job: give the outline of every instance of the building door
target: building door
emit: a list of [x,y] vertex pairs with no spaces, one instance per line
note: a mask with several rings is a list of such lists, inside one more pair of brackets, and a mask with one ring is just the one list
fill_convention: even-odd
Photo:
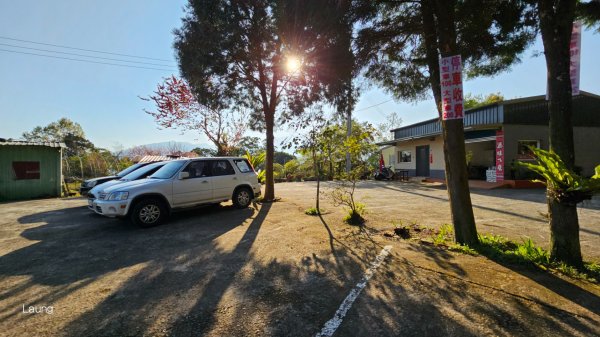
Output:
[[416,146],[416,176],[424,177],[428,177],[430,175],[429,154],[429,145],[422,146]]

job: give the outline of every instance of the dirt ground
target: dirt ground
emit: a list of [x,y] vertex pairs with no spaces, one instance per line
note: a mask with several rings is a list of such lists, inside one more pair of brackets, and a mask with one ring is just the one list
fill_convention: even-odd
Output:
[[[0,204],[0,336],[315,336],[335,312],[385,245],[391,247],[391,253],[359,294],[334,336],[475,336],[486,335],[509,336],[600,336],[600,286],[526,268],[499,264],[482,257],[467,256],[434,247],[383,237],[382,230],[393,228],[392,221],[416,221],[424,225],[435,226],[449,221],[446,190],[418,184],[369,182],[360,185],[358,193],[369,209],[367,227],[363,229],[342,224],[343,211],[325,201],[326,214],[322,220],[303,214],[314,196],[314,183],[287,183],[275,185],[281,201],[239,211],[228,204],[176,213],[167,225],[142,230],[126,222],[97,216],[88,212],[83,199],[41,200]],[[529,236],[542,245],[547,239],[547,226],[539,212],[544,212],[543,191],[472,191],[479,232],[492,232],[515,238]],[[597,259],[600,236],[600,207],[595,199],[580,210],[582,250],[587,259]],[[52,306],[52,313],[22,313],[29,307]]]

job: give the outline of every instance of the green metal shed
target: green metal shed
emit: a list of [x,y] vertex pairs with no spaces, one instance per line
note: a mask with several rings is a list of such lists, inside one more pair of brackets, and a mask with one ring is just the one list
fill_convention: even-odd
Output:
[[20,200],[47,197],[61,197],[62,170],[62,150],[65,146],[65,143],[49,142],[31,142],[0,139],[0,201]]

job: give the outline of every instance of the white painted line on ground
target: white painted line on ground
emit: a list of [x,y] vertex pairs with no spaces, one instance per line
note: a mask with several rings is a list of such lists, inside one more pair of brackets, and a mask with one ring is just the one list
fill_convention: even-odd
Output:
[[336,312],[333,318],[326,322],[322,330],[314,337],[331,337],[342,323],[343,319],[361,292],[365,287],[368,281],[374,274],[377,269],[388,255],[392,247],[390,246],[385,246],[366,271],[361,280],[350,292],[344,300]]

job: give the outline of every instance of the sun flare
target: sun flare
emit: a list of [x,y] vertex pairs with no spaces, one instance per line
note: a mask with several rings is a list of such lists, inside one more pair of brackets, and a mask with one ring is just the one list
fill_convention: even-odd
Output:
[[294,56],[290,56],[289,58],[288,56],[286,63],[286,67],[288,72],[295,72],[300,69],[301,65],[301,64],[298,58]]

